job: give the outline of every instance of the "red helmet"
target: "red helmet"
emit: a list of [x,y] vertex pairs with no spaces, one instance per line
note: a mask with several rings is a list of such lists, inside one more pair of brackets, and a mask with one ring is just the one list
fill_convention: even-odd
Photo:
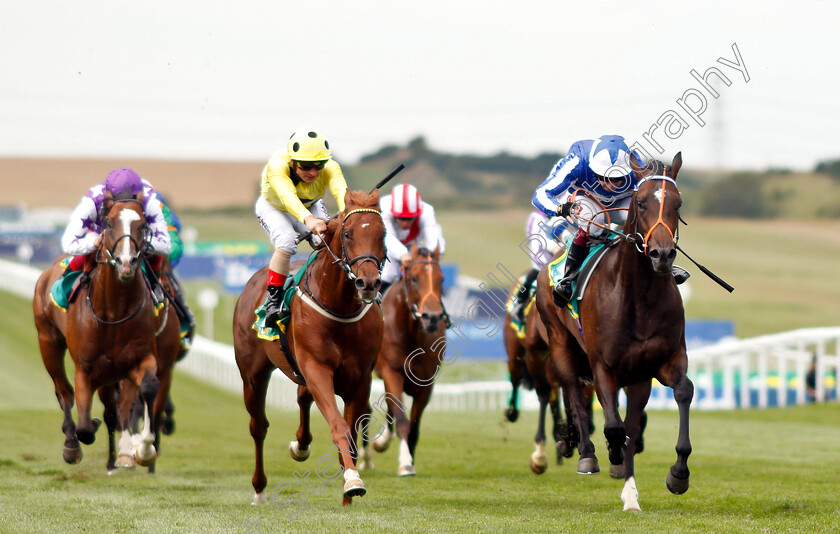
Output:
[[408,218],[420,216],[422,212],[422,203],[419,192],[415,187],[409,184],[399,184],[391,191],[391,214],[400,218]]

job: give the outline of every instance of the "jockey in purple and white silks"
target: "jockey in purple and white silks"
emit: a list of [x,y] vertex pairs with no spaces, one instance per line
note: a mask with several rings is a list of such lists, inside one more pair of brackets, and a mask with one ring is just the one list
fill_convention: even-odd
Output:
[[[86,257],[97,249],[98,240],[102,230],[104,214],[101,209],[107,190],[116,198],[135,198],[142,190],[143,198],[144,215],[149,228],[148,241],[155,255],[150,258],[151,267],[158,272],[163,264],[164,257],[170,253],[171,243],[167,224],[155,191],[149,182],[142,179],[133,169],[121,168],[110,172],[105,181],[91,187],[71,214],[70,221],[61,239],[63,253],[74,256],[64,274],[83,269]],[[155,296],[161,299],[162,293]]]
[[[629,203],[637,183],[631,164],[631,152],[623,137],[616,135],[603,135],[599,139],[577,141],[571,146],[567,155],[556,164],[545,181],[537,188],[532,200],[533,205],[549,217],[559,216],[566,217],[575,214],[583,218],[574,220],[577,224],[569,222],[570,230],[577,229],[577,233],[570,246],[566,261],[565,277],[554,287],[555,302],[564,307],[571,296],[573,282],[581,265],[587,254],[586,244],[589,236],[600,237],[605,231],[600,227],[586,223],[584,218],[606,226],[607,217],[602,208],[626,208],[621,210],[609,212],[610,222],[623,225],[626,220]],[[590,195],[576,195],[576,203],[569,202],[572,193],[580,188]],[[640,164],[644,164],[640,154],[634,153]]]

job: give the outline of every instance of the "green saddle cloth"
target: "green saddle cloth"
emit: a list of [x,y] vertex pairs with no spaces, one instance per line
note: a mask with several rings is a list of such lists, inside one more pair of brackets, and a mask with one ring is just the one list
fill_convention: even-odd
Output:
[[[59,277],[53,284],[50,290],[50,296],[53,303],[66,312],[69,305],[70,297],[81,276],[83,271],[71,271]],[[65,271],[71,260],[72,259],[68,257],[61,260],[60,265]]]
[[[255,311],[256,319],[252,326],[257,333],[257,338],[273,341],[279,339],[281,332],[285,334],[285,329],[287,324],[290,319],[290,314],[281,314],[281,318],[277,326],[268,325],[265,320],[268,297],[265,300]],[[296,293],[297,287],[301,281],[307,269],[317,256],[317,253],[311,255],[305,264],[296,271],[293,277],[288,278],[284,286],[284,291],[281,310],[288,310]]]

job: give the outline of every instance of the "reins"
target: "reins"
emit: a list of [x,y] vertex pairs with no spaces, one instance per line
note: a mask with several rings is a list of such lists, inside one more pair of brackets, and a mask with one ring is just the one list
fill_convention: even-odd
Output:
[[[322,235],[318,235],[324,244],[324,248],[312,252],[317,255],[322,249],[326,249],[333,259],[332,263],[344,271],[347,278],[350,282],[354,282],[358,277],[352,270],[351,266],[357,262],[361,264],[369,261],[375,264],[381,273],[383,263],[382,259],[373,254],[362,254],[348,260],[344,237],[344,224],[349,216],[358,213],[375,213],[381,217],[380,210],[372,208],[359,208],[350,211],[344,215],[338,230],[341,249],[341,258],[334,253]],[[302,291],[299,285],[297,292],[301,299],[312,307],[322,315],[338,322],[354,322],[360,320],[372,306],[373,301],[364,304],[360,310],[352,314],[345,315],[332,312],[315,296],[309,285],[311,274],[311,269],[307,269],[302,286]]]

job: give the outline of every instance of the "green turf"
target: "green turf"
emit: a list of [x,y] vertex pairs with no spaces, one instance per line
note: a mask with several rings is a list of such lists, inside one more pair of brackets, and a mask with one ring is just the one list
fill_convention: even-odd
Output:
[[[276,499],[302,494],[308,507],[293,521],[288,508],[250,506],[253,454],[247,415],[240,396],[216,390],[176,372],[172,393],[176,407],[177,433],[164,439],[157,475],[150,476],[142,469],[105,475],[106,437],[102,429],[80,465],[68,466],[61,459],[61,414],[40,361],[27,300],[0,294],[5,320],[0,324],[4,369],[0,391],[0,532],[191,532],[222,532],[239,533],[258,532],[374,532],[825,532],[835,530],[840,518],[840,494],[837,490],[838,440],[837,405],[732,412],[692,413],[691,488],[682,497],[669,494],[663,481],[674,458],[678,416],[671,412],[652,412],[646,434],[646,451],[638,457],[636,474],[642,513],[621,512],[621,483],[603,474],[586,477],[574,474],[574,461],[551,465],[545,475],[535,476],[527,469],[536,414],[526,411],[515,424],[506,423],[498,412],[430,413],[425,416],[416,457],[417,478],[396,479],[396,446],[376,457],[377,471],[362,474],[369,493],[347,509],[340,506],[341,481],[325,483],[319,496],[294,483],[294,472],[313,471],[316,458],[335,455],[323,418],[314,411],[312,459],[301,465],[290,459],[287,448],[297,426],[297,413],[271,411],[266,460],[270,492],[287,482]],[[608,466],[600,429],[594,439],[604,471]]]

